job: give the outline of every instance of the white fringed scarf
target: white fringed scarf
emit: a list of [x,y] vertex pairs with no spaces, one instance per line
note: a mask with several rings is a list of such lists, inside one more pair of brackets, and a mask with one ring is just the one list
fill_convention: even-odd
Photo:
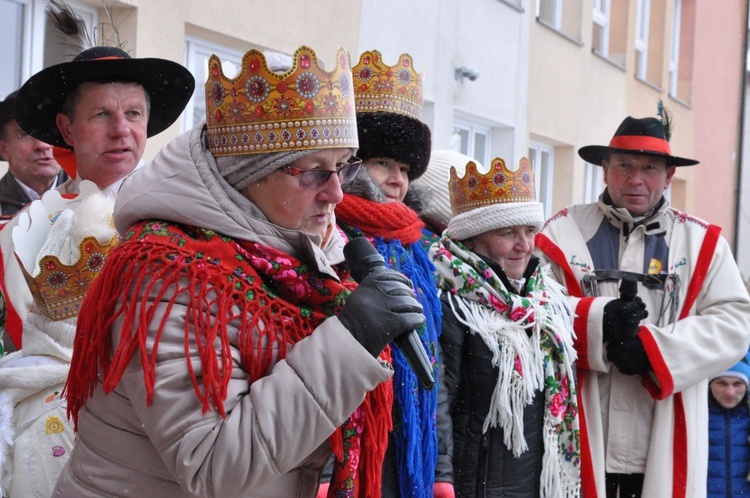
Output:
[[499,373],[483,428],[484,433],[491,427],[502,427],[505,444],[517,457],[529,449],[523,433],[523,413],[538,391],[544,390],[545,402],[543,430],[544,452],[541,480],[541,495],[548,498],[577,497],[580,491],[580,455],[578,414],[573,367],[576,355],[573,345],[573,314],[567,306],[563,288],[549,276],[549,268],[537,269],[524,284],[528,295],[522,296],[507,290],[501,280],[483,260],[460,243],[445,236],[430,248],[430,255],[438,274],[439,287],[449,295],[448,300],[455,316],[471,333],[479,335],[492,353],[492,365],[498,368]]

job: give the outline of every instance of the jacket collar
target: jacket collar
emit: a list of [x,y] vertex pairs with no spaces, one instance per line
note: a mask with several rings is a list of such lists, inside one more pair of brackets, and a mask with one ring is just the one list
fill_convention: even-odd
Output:
[[599,197],[598,204],[600,209],[611,224],[619,229],[627,241],[630,234],[639,227],[643,227],[644,235],[664,235],[667,229],[666,218],[666,214],[669,209],[669,203],[665,197],[662,197],[659,203],[652,211],[645,216],[635,220],[627,209],[623,207],[615,207],[607,189]]

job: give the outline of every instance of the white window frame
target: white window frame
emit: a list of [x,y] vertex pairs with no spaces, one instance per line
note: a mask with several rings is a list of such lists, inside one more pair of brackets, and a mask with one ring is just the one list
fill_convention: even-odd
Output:
[[207,74],[207,61],[211,54],[215,54],[221,59],[222,63],[230,62],[239,73],[241,69],[241,64],[244,53],[238,50],[193,36],[186,36],[185,63],[186,68],[192,73],[196,81],[194,93],[186,107],[186,112],[182,113],[181,127],[182,131],[187,131],[205,119],[205,103],[202,107],[204,114],[196,119],[196,112],[201,110],[201,108],[196,109],[197,98],[205,102],[205,85]]
[[[464,149],[462,140],[457,142],[452,139],[451,148],[456,151],[464,154],[479,162],[487,169],[492,158],[490,157],[491,147],[491,139],[492,137],[491,128],[465,119],[454,119],[453,126],[455,136],[455,130],[462,130],[467,132],[468,139]],[[483,135],[485,138],[485,144],[482,157],[478,157],[475,150],[476,140],[476,135]]]
[[[563,0],[549,0],[553,6],[553,18],[551,21],[550,25],[560,32],[562,29],[562,24]],[[541,6],[540,4],[542,0],[537,0],[536,5],[536,14],[537,18],[540,18]]]
[[[554,147],[545,143],[534,141],[529,141],[529,159],[532,165],[535,178],[535,194],[538,201],[542,203],[544,211],[544,216],[546,220],[552,215],[552,201],[554,186]],[[541,160],[546,153],[546,161]]]
[[673,20],[672,43],[669,66],[669,75],[670,80],[669,93],[672,97],[678,98],[678,86],[679,82],[678,78],[681,34],[682,6],[682,0],[675,0],[674,5]]
[[594,0],[593,19],[593,23],[600,27],[600,37],[599,42],[600,50],[598,51],[601,56],[605,57],[609,56],[610,21],[611,17],[611,7],[610,0]]
[[585,165],[584,182],[583,203],[588,203],[597,202],[598,199],[602,192],[602,188],[604,175],[603,166],[593,164],[586,162]]
[[636,53],[641,56],[636,58],[636,66],[635,71],[638,78],[645,81],[647,77],[648,63],[648,54],[651,4],[650,0],[638,0],[637,6],[636,27],[636,32],[634,45]]
[[[44,57],[44,49],[46,37],[46,20],[45,7],[48,0],[0,0],[2,2],[22,5],[24,10],[21,22],[17,29],[21,29],[21,51],[19,55],[19,74],[8,72],[2,75],[2,88],[13,87],[6,94],[16,89],[32,75],[44,68],[45,64]],[[76,0],[66,0],[68,4],[83,17],[89,30],[94,26],[98,25],[98,12],[96,8]],[[1,99],[6,95],[0,95]]]

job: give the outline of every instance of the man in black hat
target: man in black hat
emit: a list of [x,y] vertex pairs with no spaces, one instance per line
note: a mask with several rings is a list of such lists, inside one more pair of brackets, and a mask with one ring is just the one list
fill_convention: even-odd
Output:
[[0,180],[0,222],[9,219],[29,202],[38,198],[46,191],[65,181],[67,177],[53,156],[52,146],[30,136],[21,129],[14,118],[14,108],[17,90],[0,102],[0,158],[8,162],[8,171]]
[[[169,60],[154,58],[134,59],[118,47],[94,47],[83,51],[70,62],[49,67],[32,76],[18,92],[15,107],[15,118],[22,129],[31,136],[52,145],[73,150],[77,168],[76,176],[57,188],[62,194],[76,195],[79,191],[80,181],[91,180],[108,195],[115,195],[125,177],[139,165],[146,145],[146,138],[163,131],[178,118],[193,93],[195,80],[186,68]],[[3,258],[4,276],[0,281],[8,302],[8,322],[5,330],[14,344],[6,344],[6,349],[20,348],[21,324],[32,302],[18,265],[13,257],[12,227],[8,226],[0,235],[0,250]]]
[[568,207],[552,217],[537,237],[537,252],[551,264],[558,278],[567,287],[576,317],[581,435],[582,489],[584,497],[705,496],[707,459],[707,379],[737,362],[750,343],[750,300],[726,240],[719,235],[720,228],[670,207],[664,194],[677,168],[697,164],[695,160],[672,156],[669,144],[670,122],[661,111],[662,119],[628,117],[623,121],[608,146],[586,146],[578,154],[589,163],[603,167],[606,188],[596,203]]

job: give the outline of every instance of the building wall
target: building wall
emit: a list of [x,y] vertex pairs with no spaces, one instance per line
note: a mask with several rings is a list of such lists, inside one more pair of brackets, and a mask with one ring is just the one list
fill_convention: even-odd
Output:
[[[361,13],[361,2],[348,0],[328,0],[324,2],[309,2],[302,0],[293,0],[282,5],[262,0],[223,0],[219,2],[207,2],[203,0],[130,0],[134,9],[122,22],[131,54],[136,57],[161,57],[185,63],[185,36],[189,34],[239,50],[243,52],[251,48],[270,49],[290,54],[301,45],[309,45],[323,61],[330,61],[340,46],[354,52],[357,46]],[[149,159],[180,132],[179,120],[163,133],[150,139],[143,158]],[[199,86],[205,82],[195,82]]]
[[[396,0],[363,0],[359,42],[360,51],[376,49],[382,53],[386,63],[393,64],[402,52],[412,54],[417,69],[424,68],[425,94],[425,120],[432,130],[433,149],[448,149],[451,145],[454,117],[465,118],[491,127],[493,136],[491,155],[505,158],[512,165],[526,154],[526,103],[528,68],[528,11],[516,9],[504,2],[496,0],[411,0],[407,2]],[[455,79],[455,68],[471,67],[480,74],[475,81]]]
[[741,143],[740,126],[742,115],[741,107],[745,67],[745,38],[747,30],[747,2],[739,0],[724,2],[714,2],[704,0],[697,3],[696,32],[701,34],[700,43],[695,44],[695,64],[693,76],[693,136],[695,156],[702,163],[695,167],[695,178],[693,195],[694,211],[696,215],[722,227],[722,232],[732,245],[734,241],[739,174],[739,160]]

